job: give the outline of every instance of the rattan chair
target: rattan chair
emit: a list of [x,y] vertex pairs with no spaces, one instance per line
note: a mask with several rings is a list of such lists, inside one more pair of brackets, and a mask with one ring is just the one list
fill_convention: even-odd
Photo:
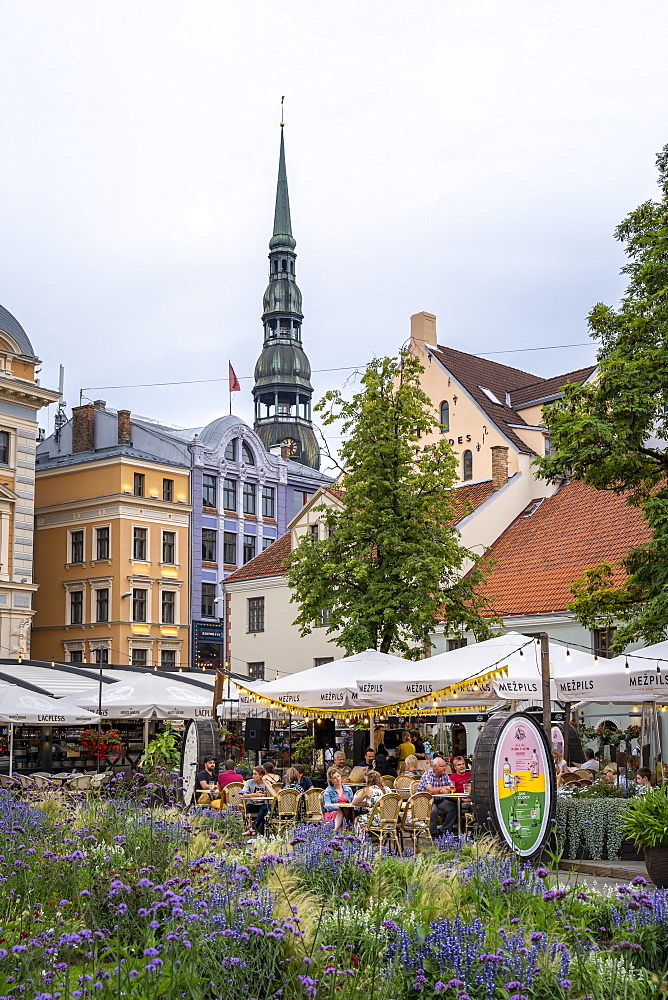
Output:
[[21,785],[17,779],[4,775],[0,775],[0,788],[9,791],[20,791]]
[[579,767],[574,772],[570,772],[581,778],[589,779],[593,780],[594,775],[593,771],[584,767]]
[[53,788],[60,787],[59,783],[53,781],[50,776],[45,776],[44,774],[34,773],[30,775],[33,783],[32,787],[41,788]]
[[239,782],[233,782],[224,787],[223,794],[223,799],[226,806],[231,809],[237,812],[241,818],[244,829],[249,829],[251,818],[246,808],[246,800],[241,794],[245,783]]
[[403,838],[404,832],[412,837],[414,855],[418,854],[418,843],[421,836],[426,837],[433,847],[433,840],[429,826],[433,802],[433,798],[429,792],[420,792],[411,795],[406,805],[401,824],[401,839],[403,848]]
[[302,793],[295,788],[281,789],[272,799],[270,811],[266,821],[268,827],[274,833],[278,833],[295,825],[302,798]]
[[403,801],[402,797],[394,792],[388,792],[379,799],[370,811],[365,829],[366,834],[377,840],[382,851],[383,843],[387,841],[396,845],[397,853],[401,856],[403,852],[400,840],[400,831],[399,826]]
[[68,780],[66,786],[68,790],[77,792],[80,791],[89,791],[91,788],[91,784],[93,775],[89,774],[80,774]]
[[560,777],[560,782],[561,786],[573,784],[577,784],[581,780],[576,773],[569,772],[563,773]]
[[382,779],[385,785],[388,789],[393,789],[396,787],[396,783],[397,779],[392,776],[382,776]]
[[414,781],[415,780],[413,776],[405,775],[401,775],[396,778],[393,788],[397,790],[400,789],[410,789]]
[[303,793],[304,816],[304,822],[311,824],[320,824],[324,822],[323,801],[323,790],[315,787],[311,787]]
[[413,778],[412,783],[410,787],[411,791],[411,794],[414,794],[418,791],[418,787],[420,783],[421,778]]
[[30,776],[25,775],[21,774],[17,774],[16,777],[20,784],[22,792],[36,787],[34,779]]

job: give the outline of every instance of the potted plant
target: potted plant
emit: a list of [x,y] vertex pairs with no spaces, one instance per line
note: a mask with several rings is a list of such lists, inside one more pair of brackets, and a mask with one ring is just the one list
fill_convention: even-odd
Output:
[[668,788],[664,786],[654,789],[649,789],[645,795],[632,800],[626,813],[623,829],[625,834],[639,847],[643,849],[647,871],[655,884],[662,889],[668,887]]
[[178,777],[177,773],[180,762],[179,735],[171,728],[171,723],[167,720],[163,731],[155,735],[147,745],[139,762],[150,784],[160,787],[154,789],[153,798],[157,801],[165,801],[167,789],[178,784]]

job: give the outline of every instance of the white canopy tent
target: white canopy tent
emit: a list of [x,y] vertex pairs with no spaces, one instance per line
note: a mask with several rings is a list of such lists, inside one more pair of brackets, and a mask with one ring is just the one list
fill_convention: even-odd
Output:
[[318,667],[294,673],[268,683],[244,686],[237,682],[241,692],[247,694],[253,701],[279,708],[286,712],[314,717],[321,716],[340,716],[360,714],[369,710],[373,703],[359,692],[357,680],[366,671],[377,670],[381,673],[392,668],[400,669],[405,673],[412,665],[406,660],[369,649],[357,654],[333,661]]
[[11,775],[13,768],[14,725],[24,725],[56,726],[69,725],[96,724],[101,720],[99,715],[67,703],[62,699],[56,699],[29,691],[16,685],[7,685],[0,689],[0,722],[9,725],[10,730],[9,765],[9,774]]
[[58,704],[70,703],[81,707],[97,709],[99,704],[102,717],[117,719],[185,719],[208,718],[212,716],[213,693],[178,681],[150,674],[142,674],[130,676],[113,684],[103,686],[100,697],[99,690],[87,690],[59,700]]
[[583,700],[624,704],[635,704],[651,702],[668,703],[668,642],[663,642],[609,659],[598,658],[595,662],[591,656],[592,665],[588,668],[580,662],[583,655],[571,653],[570,662],[557,672],[556,681],[559,699],[567,701]]

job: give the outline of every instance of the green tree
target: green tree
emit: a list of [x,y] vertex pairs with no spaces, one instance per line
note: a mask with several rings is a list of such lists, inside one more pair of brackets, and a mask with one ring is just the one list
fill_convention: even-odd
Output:
[[668,144],[657,157],[661,200],[644,202],[618,226],[615,235],[624,247],[628,260],[622,271],[631,279],[618,309],[598,303],[587,318],[592,334],[599,342],[597,378],[589,385],[568,387],[563,400],[546,408],[543,415],[555,447],[551,455],[538,461],[542,474],[553,481],[564,474],[584,481],[593,487],[628,494],[628,502],[640,509],[652,534],[650,542],[632,549],[620,565],[606,563],[591,569],[572,587],[576,598],[569,608],[585,626],[621,624],[614,641],[617,651],[638,637],[650,643],[662,640],[668,632],[668,371]]
[[[438,426],[431,402],[420,386],[421,363],[413,355],[404,355],[372,361],[362,379],[363,390],[348,402],[339,391],[329,391],[316,407],[327,425],[340,420],[346,440],[340,452],[343,468],[344,510],[321,509],[321,523],[326,524],[328,537],[317,540],[306,534],[292,555],[288,579],[300,611],[295,621],[304,636],[312,631],[315,622],[328,615],[328,630],[349,654],[369,648],[417,657],[421,654],[439,615],[453,628],[473,630],[479,638],[490,635],[490,623],[478,614],[485,602],[474,591],[483,578],[479,557],[463,546],[454,522],[465,513],[452,492],[458,462],[446,439],[424,446],[419,438]],[[471,564],[467,577],[461,574]]]

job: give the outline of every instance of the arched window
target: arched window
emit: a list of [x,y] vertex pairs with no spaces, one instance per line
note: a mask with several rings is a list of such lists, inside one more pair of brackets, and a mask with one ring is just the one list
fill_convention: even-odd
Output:
[[449,405],[448,401],[442,401],[440,408],[440,417],[441,433],[445,433],[449,431]]
[[472,480],[473,476],[472,465],[472,453],[470,450],[466,450],[463,454],[463,481]]
[[225,449],[224,458],[229,461],[236,461],[237,447],[237,440],[232,438],[228,443]]
[[281,263],[281,269],[282,271],[286,271],[286,260],[282,260]]
[[243,442],[242,447],[242,459],[246,464],[254,466],[255,462],[253,453],[247,444]]

